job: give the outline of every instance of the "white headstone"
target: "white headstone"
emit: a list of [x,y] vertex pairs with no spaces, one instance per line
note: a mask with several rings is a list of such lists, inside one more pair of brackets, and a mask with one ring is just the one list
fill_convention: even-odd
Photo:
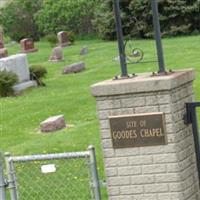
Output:
[[14,73],[18,76],[19,82],[19,83],[27,81],[31,80],[30,79],[30,74],[29,70],[27,57],[26,54],[17,54],[4,58],[0,59],[0,71],[1,71],[5,70],[10,71]]
[[5,58],[1,58],[0,61],[0,71],[7,70],[5,71],[10,71],[16,74],[18,78],[18,82],[13,88],[16,93],[20,92],[20,91],[30,87],[34,87],[38,85],[37,84],[36,81],[32,80],[30,80],[30,74],[28,62],[26,54],[17,54]]

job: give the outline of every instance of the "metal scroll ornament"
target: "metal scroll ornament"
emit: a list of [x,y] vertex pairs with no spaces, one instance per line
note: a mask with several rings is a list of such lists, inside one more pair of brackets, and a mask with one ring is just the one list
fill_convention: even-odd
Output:
[[[131,33],[126,39],[124,44],[124,48],[126,56],[126,60],[127,64],[134,64],[138,63],[142,61],[144,57],[144,53],[140,48],[136,48],[133,43],[133,41],[131,37],[132,34],[135,34],[133,33]],[[136,31],[136,33],[139,28],[139,26],[138,19],[136,17],[132,17],[131,20],[131,24],[133,24],[135,28]]]
[[144,52],[139,48],[134,47],[132,41],[130,40],[126,40],[124,47],[126,56],[126,62],[132,64],[130,63],[134,64],[138,63],[142,61],[144,57]]

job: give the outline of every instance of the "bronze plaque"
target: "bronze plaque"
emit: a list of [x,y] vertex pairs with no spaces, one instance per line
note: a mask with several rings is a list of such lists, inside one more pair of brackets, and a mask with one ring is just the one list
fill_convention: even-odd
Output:
[[163,145],[167,144],[165,127],[164,118],[164,114],[159,112],[160,113],[139,114],[135,115],[113,116],[109,117],[111,133],[112,142],[113,144],[113,148],[122,148],[133,147],[148,146]]

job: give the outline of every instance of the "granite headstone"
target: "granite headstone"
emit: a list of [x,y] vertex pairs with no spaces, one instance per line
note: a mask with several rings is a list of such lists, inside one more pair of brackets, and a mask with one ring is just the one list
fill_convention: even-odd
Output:
[[3,32],[1,30],[0,33],[0,49],[3,48],[4,48],[3,36]]
[[49,59],[49,61],[57,62],[65,60],[64,59],[62,47],[56,47],[52,49],[52,53]]
[[8,52],[6,48],[0,48],[0,59],[3,58],[7,57],[8,56]]
[[18,83],[14,86],[14,90],[17,92],[18,92],[29,87],[36,86],[37,86],[37,83],[34,81],[30,80],[30,74],[28,62],[26,54],[17,54],[5,58],[1,58],[0,61],[0,71],[7,70],[5,71],[10,71],[16,74],[18,78]]
[[82,71],[85,70],[85,64],[82,60],[81,62],[75,63],[68,66],[63,69],[63,74],[77,73]]
[[69,41],[68,33],[66,31],[62,31],[58,33],[57,36],[59,42],[59,46],[64,47],[68,46],[72,43]]
[[21,52],[24,53],[29,53],[38,51],[38,49],[34,47],[34,43],[32,39],[30,38],[24,38],[26,39],[22,39],[20,42],[21,46]]

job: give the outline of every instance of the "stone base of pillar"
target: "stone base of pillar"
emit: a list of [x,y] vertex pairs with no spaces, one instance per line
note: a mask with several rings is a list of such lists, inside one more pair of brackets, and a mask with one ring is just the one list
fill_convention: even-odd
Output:
[[[199,200],[199,182],[195,156],[194,141],[191,126],[185,125],[183,118],[186,111],[184,103],[194,101],[193,87],[192,86],[195,75],[194,70],[184,70],[182,71],[177,71],[169,75],[163,76],[153,76],[150,74],[139,74],[136,78],[121,80],[108,80],[96,84],[91,87],[92,93],[96,98],[97,103],[97,107],[100,123],[102,144],[104,155],[104,159],[108,191],[110,200],[169,200],[173,199],[180,200]],[[166,128],[167,140],[167,144],[155,146],[146,146],[123,148],[113,148],[109,121],[109,117],[113,116],[141,114],[147,114],[152,113],[163,113],[165,117],[164,123]]]

